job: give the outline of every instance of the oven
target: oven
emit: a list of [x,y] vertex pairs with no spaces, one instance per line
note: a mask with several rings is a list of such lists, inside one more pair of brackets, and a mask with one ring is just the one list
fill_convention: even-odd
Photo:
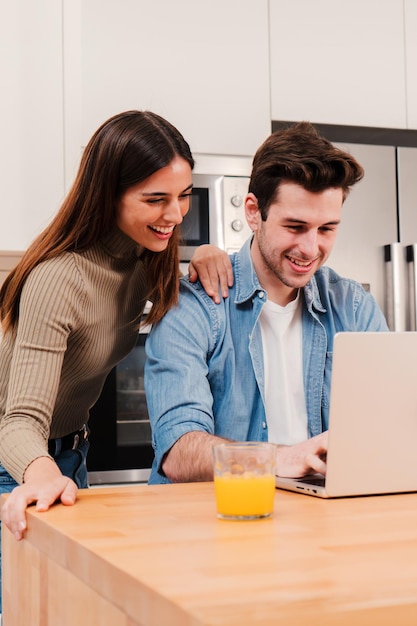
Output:
[[[90,412],[90,447],[87,460],[90,485],[136,482],[147,482],[154,456],[151,440],[151,432],[144,387],[145,342],[149,330],[145,327],[140,333],[136,344],[132,352],[112,370],[106,380],[100,397]],[[245,158],[209,157],[198,155],[193,180],[193,192],[191,206],[182,225],[182,244],[180,248],[181,271],[188,272],[188,264],[197,246],[210,242],[229,252],[238,250],[250,234],[244,215],[244,198],[248,191],[250,160]]]
[[135,347],[108,375],[99,399],[91,410],[89,422],[90,432],[90,447],[87,458],[89,485],[133,482],[147,482],[154,455],[151,440],[151,431],[145,396],[144,381],[145,343],[148,332],[146,328],[139,333]]

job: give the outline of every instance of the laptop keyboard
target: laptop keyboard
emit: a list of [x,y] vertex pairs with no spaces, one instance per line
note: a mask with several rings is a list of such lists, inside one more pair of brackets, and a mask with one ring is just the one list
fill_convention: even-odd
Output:
[[325,485],[325,477],[323,476],[307,476],[298,480],[301,482],[317,486],[324,487]]

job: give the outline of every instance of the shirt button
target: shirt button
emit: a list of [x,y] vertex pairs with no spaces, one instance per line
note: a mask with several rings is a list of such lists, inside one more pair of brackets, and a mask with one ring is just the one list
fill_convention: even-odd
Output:
[[263,420],[262,425],[263,429],[266,429],[267,425],[268,424],[264,421]]
[[262,300],[264,297],[265,293],[262,291],[259,292],[259,296]]

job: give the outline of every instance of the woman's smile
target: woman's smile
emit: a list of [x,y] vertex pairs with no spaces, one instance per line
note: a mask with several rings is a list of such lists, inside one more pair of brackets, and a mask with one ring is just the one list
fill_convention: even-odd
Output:
[[145,180],[129,188],[122,196],[117,207],[117,225],[122,231],[138,244],[147,249],[156,252],[165,250],[176,226],[180,224],[189,209],[192,186],[191,168],[187,161],[179,157],[175,157],[166,167],[162,168]]

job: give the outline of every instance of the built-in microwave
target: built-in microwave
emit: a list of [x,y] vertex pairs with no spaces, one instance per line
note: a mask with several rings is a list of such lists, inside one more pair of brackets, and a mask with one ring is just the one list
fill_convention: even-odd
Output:
[[230,253],[240,249],[244,242],[250,235],[250,230],[246,222],[244,204],[245,197],[248,191],[250,163],[248,159],[219,157],[210,159],[196,156],[196,169],[193,175],[193,190],[191,206],[181,225],[182,241],[180,248],[180,258],[182,262],[188,262],[199,245],[210,243]]

